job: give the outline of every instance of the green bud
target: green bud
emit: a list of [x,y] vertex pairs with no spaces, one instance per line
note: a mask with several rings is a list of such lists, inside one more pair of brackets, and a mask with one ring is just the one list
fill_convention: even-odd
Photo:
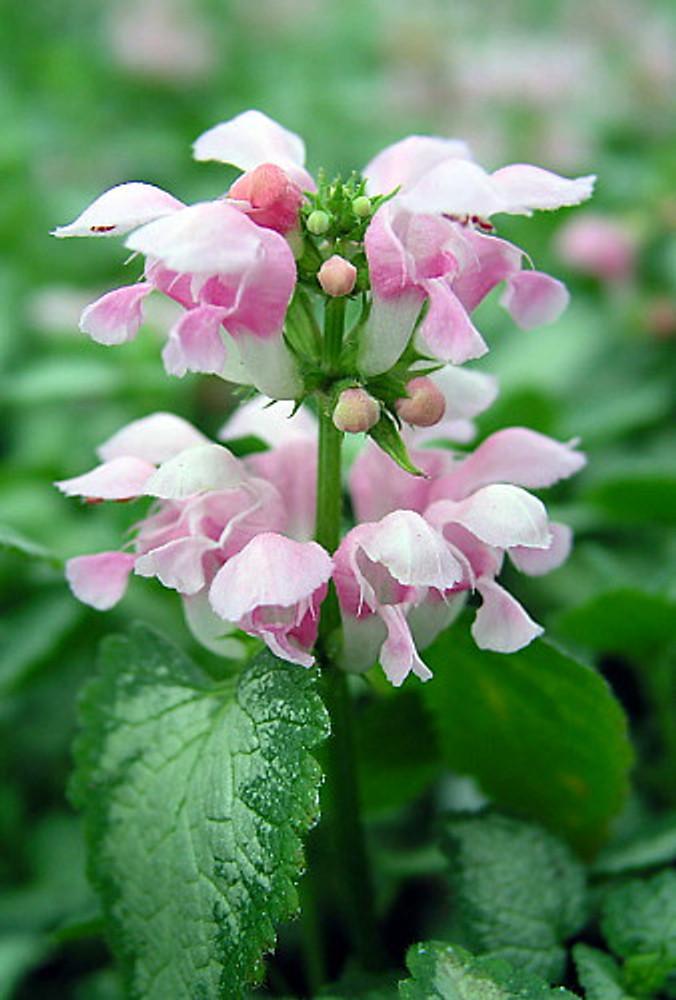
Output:
[[353,210],[356,216],[363,219],[369,217],[372,212],[371,200],[366,196],[358,196],[352,203]]
[[321,210],[315,210],[308,216],[306,224],[308,231],[314,235],[319,236],[327,232],[331,223],[331,218],[327,213]]

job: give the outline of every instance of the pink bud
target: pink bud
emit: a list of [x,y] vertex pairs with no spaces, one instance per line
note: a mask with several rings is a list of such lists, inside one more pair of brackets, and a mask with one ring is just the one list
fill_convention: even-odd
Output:
[[406,386],[408,397],[399,399],[396,404],[397,413],[403,421],[414,426],[423,427],[429,427],[438,423],[444,415],[446,406],[443,394],[429,377],[417,377],[410,381]]
[[353,433],[365,432],[371,429],[378,421],[380,417],[380,408],[378,402],[362,388],[350,388],[341,392],[333,414],[333,422],[337,429],[344,432]]
[[326,294],[333,297],[345,296],[352,292],[357,278],[357,269],[348,261],[338,255],[334,255],[323,263],[317,275],[319,283]]
[[300,206],[303,199],[301,188],[291,180],[279,166],[267,162],[242,175],[233,185],[228,192],[228,198],[248,202],[250,207],[243,210],[257,224],[284,234],[297,227]]

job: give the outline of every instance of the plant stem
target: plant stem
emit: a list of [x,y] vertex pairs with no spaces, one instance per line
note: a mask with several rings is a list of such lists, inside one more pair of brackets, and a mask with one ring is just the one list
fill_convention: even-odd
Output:
[[[330,640],[340,625],[340,613],[335,589],[332,583],[322,607],[317,646],[317,657],[323,672],[323,691],[330,716],[332,732],[326,748],[327,794],[327,812],[348,934],[353,944],[354,953],[364,968],[378,967],[380,953],[374,912],[372,884],[361,818],[352,725],[352,707],[346,675],[332,660]],[[315,539],[331,553],[339,546],[342,508],[341,467],[342,434],[334,426],[330,410],[321,399],[320,415],[316,524]],[[340,355],[344,326],[344,299],[332,299],[327,304],[325,316],[324,349],[325,370],[335,372]]]

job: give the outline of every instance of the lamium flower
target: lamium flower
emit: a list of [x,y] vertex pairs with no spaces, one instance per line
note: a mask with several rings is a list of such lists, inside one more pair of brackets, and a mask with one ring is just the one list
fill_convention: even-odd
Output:
[[[205,132],[194,144],[195,158],[232,164],[244,171],[225,195],[190,206],[160,188],[140,182],[121,184],[100,195],[73,223],[56,228],[55,236],[123,236],[128,248],[145,259],[141,281],[108,292],[84,310],[79,327],[97,342],[115,346],[134,338],[142,322],[144,298],[155,290],[167,295],[185,310],[169,333],[162,355],[167,373],[178,376],[200,371],[252,386],[274,398],[301,399],[311,387],[317,351],[307,330],[308,302],[319,286],[329,297],[365,294],[367,304],[344,375],[367,379],[390,370],[399,360],[412,337],[418,352],[431,359],[456,365],[481,356],[489,349],[470,315],[492,288],[505,282],[502,304],[525,329],[556,319],[567,303],[568,295],[560,281],[524,267],[525,252],[493,235],[490,218],[501,213],[522,214],[576,204],[590,195],[593,177],[570,180],[536,167],[516,164],[489,174],[472,161],[465,143],[415,135],[384,150],[364,168],[364,182],[315,182],[305,168],[305,147],[301,138],[258,111],[247,111]],[[305,336],[299,334],[298,308],[289,308],[296,289],[305,318]]]
[[[340,649],[344,668],[363,671],[379,661],[392,683],[431,676],[420,652],[459,613],[470,594],[480,603],[471,631],[479,648],[508,653],[539,636],[541,628],[498,581],[506,557],[520,571],[537,576],[560,566],[571,548],[571,530],[550,520],[541,501],[530,493],[574,474],[586,461],[577,448],[522,428],[500,429],[469,453],[439,446],[439,439],[467,445],[477,433],[473,420],[497,397],[496,379],[464,365],[489,351],[473,319],[476,308],[495,287],[503,284],[500,302],[525,330],[557,319],[569,299],[561,281],[532,269],[526,252],[496,235],[492,219],[579,204],[591,194],[593,177],[569,179],[523,163],[488,173],[473,161],[460,141],[414,135],[386,149],[349,180],[310,177],[301,138],[257,111],[248,111],[205,132],[194,144],[195,158],[232,164],[243,171],[226,193],[190,206],[149,183],[120,184],[100,196],[56,236],[121,236],[140,264],[139,280],[106,293],[82,312],[80,328],[101,344],[116,345],[133,339],[142,323],[145,298],[159,291],[182,309],[161,352],[167,373],[203,372],[255,388],[261,394],[232,413],[214,442],[181,418],[161,412],[125,426],[99,448],[99,466],[57,484],[64,494],[90,502],[135,501],[148,504],[123,550],[75,556],[66,567],[74,595],[101,611],[122,599],[130,574],[152,578],[180,595],[190,629],[210,650],[239,656],[243,632],[261,640],[279,657],[309,667],[315,650]],[[339,439],[345,434],[369,435],[365,445],[353,438],[349,491],[355,522],[336,547]],[[321,605],[334,581],[343,637],[329,644],[318,630]],[[333,529],[322,532],[317,479],[331,473]],[[234,456],[253,441],[255,447],[243,459]],[[334,539],[330,553],[314,539]]]

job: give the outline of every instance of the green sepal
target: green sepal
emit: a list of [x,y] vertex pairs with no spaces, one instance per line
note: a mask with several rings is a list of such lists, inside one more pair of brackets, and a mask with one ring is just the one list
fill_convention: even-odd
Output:
[[407,448],[392,416],[388,411],[384,411],[378,423],[369,431],[369,435],[379,447],[405,471],[416,476],[425,476],[423,472],[413,464],[409,456]]

